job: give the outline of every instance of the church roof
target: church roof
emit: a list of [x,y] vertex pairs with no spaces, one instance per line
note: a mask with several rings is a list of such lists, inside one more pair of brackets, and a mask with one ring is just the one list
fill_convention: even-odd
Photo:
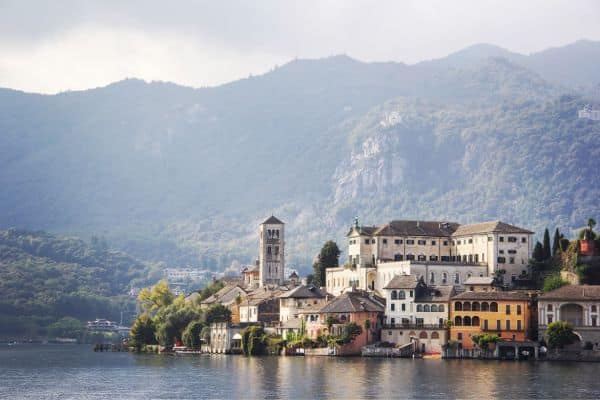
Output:
[[274,216],[272,214],[272,216],[265,220],[262,224],[284,224],[284,222],[283,222]]
[[531,231],[512,225],[499,221],[492,221],[488,222],[464,225],[459,226],[453,234],[453,236],[470,235],[474,234],[493,233],[504,233],[508,234],[510,233],[533,234]]

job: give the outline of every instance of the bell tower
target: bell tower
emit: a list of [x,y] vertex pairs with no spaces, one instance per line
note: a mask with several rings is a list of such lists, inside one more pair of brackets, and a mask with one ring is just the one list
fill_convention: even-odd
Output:
[[272,216],[259,225],[259,274],[260,286],[271,285],[279,285],[283,284],[284,280],[285,256],[284,223],[276,217]]

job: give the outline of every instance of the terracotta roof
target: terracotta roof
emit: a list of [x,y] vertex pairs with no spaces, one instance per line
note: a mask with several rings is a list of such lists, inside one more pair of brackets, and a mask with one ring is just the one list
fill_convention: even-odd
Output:
[[479,292],[468,291],[452,296],[452,300],[495,300],[499,301],[506,300],[530,300],[530,291],[518,290],[514,291],[501,291]]
[[373,234],[376,236],[428,236],[441,237],[450,236],[457,228],[459,224],[452,222],[434,221],[394,220],[378,228]]
[[365,292],[361,291],[344,292],[339,296],[320,309],[320,313],[341,313],[364,312],[384,312],[385,307],[382,302],[380,302],[378,298],[374,296],[372,297]]
[[284,224],[284,222],[283,222],[277,218],[273,216],[271,216],[262,223],[263,224]]
[[456,230],[452,235],[457,236],[477,234],[484,233],[510,233],[533,234],[531,231],[512,225],[499,221],[492,221],[480,223],[463,225],[459,226]]
[[427,287],[422,290],[417,291],[415,298],[415,302],[440,302],[447,303],[450,299],[450,298],[454,293],[454,286],[448,285],[441,286],[433,286]]
[[324,291],[320,289],[313,285],[301,285],[289,291],[283,293],[278,297],[283,298],[324,298],[329,294]]
[[395,275],[392,279],[383,289],[394,289],[415,288],[418,283],[418,279],[416,275]]
[[566,285],[550,292],[542,294],[539,298],[539,300],[573,300],[577,301],[600,300],[600,285]]

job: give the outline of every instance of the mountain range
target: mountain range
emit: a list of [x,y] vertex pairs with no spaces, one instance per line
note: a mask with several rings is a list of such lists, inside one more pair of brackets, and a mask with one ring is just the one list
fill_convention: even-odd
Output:
[[273,213],[285,221],[289,263],[306,272],[323,242],[331,238],[340,241],[356,215],[365,225],[381,224],[391,219],[436,219],[465,223],[499,219],[538,231],[558,226],[566,233],[583,225],[589,216],[598,218],[600,187],[600,122],[577,118],[579,108],[600,102],[600,42],[582,41],[524,56],[492,45],[475,45],[448,56],[412,65],[390,62],[364,63],[343,55],[313,60],[294,60],[269,72],[216,87],[195,89],[168,83],[128,79],[100,88],[45,96],[0,88],[0,228],[18,227],[86,237],[105,236],[113,246],[145,261],[163,261],[172,266],[203,266],[219,271],[253,261],[257,250],[257,225]]

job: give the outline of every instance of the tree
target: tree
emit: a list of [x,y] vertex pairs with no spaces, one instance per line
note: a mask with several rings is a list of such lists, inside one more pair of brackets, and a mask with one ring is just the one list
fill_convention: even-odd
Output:
[[551,348],[560,348],[573,343],[578,339],[569,323],[564,321],[556,321],[549,324],[547,328],[546,335],[546,341]]
[[594,226],[595,228],[596,223],[595,219],[591,218],[589,218],[587,222],[587,225],[590,231],[593,231]]
[[500,337],[495,334],[484,334],[482,335],[473,335],[472,337],[472,341],[481,349],[485,351],[489,350],[489,344],[493,343],[497,343],[500,339]]
[[231,310],[225,306],[221,304],[212,305],[206,313],[205,322],[209,325],[216,322],[231,322]]
[[154,319],[156,330],[156,337],[159,343],[163,346],[170,346],[176,341],[181,340],[183,332],[190,322],[202,319],[202,313],[196,308],[185,304],[183,298],[179,298],[170,305],[159,310]]
[[549,276],[545,279],[543,284],[542,289],[544,292],[548,292],[559,288],[570,283],[566,282],[568,281],[563,280],[560,274],[555,274],[550,276]]
[[325,286],[326,280],[326,269],[339,266],[339,257],[341,253],[335,241],[329,240],[323,246],[313,266],[314,273],[313,284],[316,286]]
[[200,321],[191,321],[188,325],[183,332],[182,336],[182,340],[185,345],[190,348],[196,349],[200,348],[201,342],[201,333],[206,324]]
[[533,257],[536,262],[543,262],[544,260],[544,252],[542,244],[538,241],[537,240],[533,253]]
[[57,337],[80,338],[85,330],[85,326],[78,320],[74,318],[70,317],[64,317],[59,320],[55,322],[48,326],[48,336],[53,337]]
[[542,260],[546,261],[550,259],[551,257],[550,237],[548,229],[546,228],[544,232],[543,241],[543,255],[544,259]]
[[138,296],[138,301],[142,309],[147,312],[153,312],[172,304],[174,300],[174,296],[170,289],[166,280],[161,280],[150,289],[146,288],[141,290]]
[[552,251],[552,255],[554,256],[559,252],[560,246],[560,235],[558,227],[557,229],[556,227],[553,239]]
[[334,317],[330,315],[328,316],[327,316],[325,320],[329,334],[331,335],[332,334],[331,329],[332,331],[332,327],[335,321]]
[[131,341],[134,346],[139,350],[143,345],[150,344],[158,344],[155,336],[156,330],[154,323],[151,317],[147,313],[143,313],[138,316],[134,322],[131,329],[130,334]]

